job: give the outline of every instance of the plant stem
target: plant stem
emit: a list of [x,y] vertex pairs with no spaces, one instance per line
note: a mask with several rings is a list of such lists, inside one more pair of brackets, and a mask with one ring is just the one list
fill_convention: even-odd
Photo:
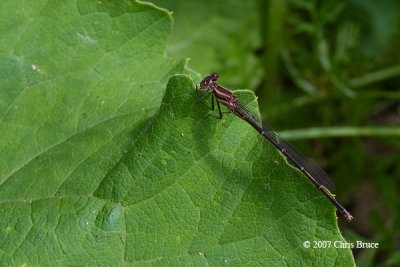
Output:
[[259,2],[261,15],[263,47],[264,54],[263,57],[264,81],[262,88],[257,93],[260,98],[261,103],[260,108],[264,109],[269,106],[270,103],[274,103],[279,96],[281,87],[279,65],[279,61],[283,30],[282,31],[285,14],[285,10],[286,0],[267,0],[269,1],[260,0]]
[[398,66],[395,66],[380,70],[375,72],[369,73],[368,74],[361,77],[355,78],[353,78],[350,82],[350,86],[355,87],[359,87],[367,85],[372,83],[377,82],[397,76],[400,76],[400,65],[396,65]]
[[286,139],[290,140],[307,139],[315,138],[348,137],[360,137],[373,136],[377,137],[396,136],[400,136],[400,127],[325,127],[327,128],[319,127],[314,128],[302,129],[283,131],[279,134]]

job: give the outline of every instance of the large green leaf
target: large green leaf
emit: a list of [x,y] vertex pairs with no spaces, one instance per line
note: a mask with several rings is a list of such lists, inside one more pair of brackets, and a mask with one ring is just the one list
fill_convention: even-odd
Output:
[[[344,243],[336,224],[335,209],[299,171],[289,166],[281,154],[245,122],[231,115],[226,115],[221,121],[211,117],[204,119],[208,109],[200,104],[195,104],[196,96],[191,80],[182,76],[174,76],[170,81],[159,112],[150,123],[149,135],[143,138],[143,146],[139,145],[122,163],[123,171],[131,181],[127,184],[121,181],[121,185],[107,186],[108,192],[101,190],[111,197],[111,188],[123,187],[130,193],[125,193],[119,198],[133,205],[131,220],[138,223],[132,228],[134,240],[147,236],[162,238],[156,242],[167,243],[168,255],[174,254],[170,240],[181,243],[179,255],[188,255],[191,261],[204,260],[203,264],[240,266],[245,265],[276,266],[304,264],[306,266],[353,266],[353,260],[349,249],[333,247]],[[330,248],[303,248],[304,241],[323,241],[331,242]],[[237,95],[245,102],[250,102],[255,109],[254,96],[250,91],[238,91]],[[155,259],[159,254],[142,249],[149,260]],[[177,259],[164,259],[166,263],[178,264],[183,258]],[[133,164],[133,158],[142,157],[143,164]],[[147,240],[145,247],[157,247],[152,240]],[[153,225],[154,219],[162,221],[163,227]],[[145,171],[137,168],[145,163]],[[150,145],[156,148],[145,151]],[[153,176],[161,177],[155,182]],[[135,248],[140,251],[142,243]],[[171,227],[177,223],[179,228]],[[136,168],[130,169],[131,164]],[[194,263],[195,267],[201,263]]]
[[[164,56],[164,46],[171,27],[171,18],[168,13],[151,5],[133,2],[82,1],[63,3],[56,1],[38,1],[32,2],[3,1],[1,5],[0,98],[0,265],[66,265],[71,266],[94,265],[193,266],[238,265],[353,265],[349,249],[305,249],[303,241],[341,241],[333,207],[298,171],[287,165],[283,157],[244,122],[228,114],[222,121],[210,117],[204,120],[208,108],[197,103],[193,82],[186,76],[175,76],[165,83],[174,73],[183,72],[184,61],[176,62]],[[254,96],[245,91],[237,94],[255,107]]]

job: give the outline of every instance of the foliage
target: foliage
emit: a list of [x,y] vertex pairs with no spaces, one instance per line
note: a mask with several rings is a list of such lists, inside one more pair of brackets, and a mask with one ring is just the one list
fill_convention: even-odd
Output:
[[[221,72],[222,83],[233,88],[252,87],[260,97],[259,103],[265,117],[277,129],[293,129],[282,132],[286,137],[298,139],[313,138],[314,142],[296,141],[296,145],[320,162],[335,181],[339,200],[344,200],[355,215],[355,220],[352,224],[342,223],[346,239],[350,241],[360,240],[380,243],[380,248],[376,250],[353,250],[357,261],[364,266],[386,265],[398,266],[400,217],[400,204],[397,199],[400,173],[398,158],[400,144],[398,138],[400,131],[399,122],[400,38],[399,25],[400,19],[399,2],[392,0],[376,1],[344,0],[340,1],[298,0],[276,1],[189,1],[197,3],[198,16],[186,16],[193,4],[174,1],[159,1],[160,5],[173,10],[176,19],[173,35],[170,39],[169,50],[175,57],[184,56],[192,58],[188,65],[204,73],[214,71]],[[241,58],[255,58],[255,68],[248,72],[250,64],[237,64],[233,69],[225,62],[241,62]],[[234,53],[227,54],[231,46],[242,47]],[[210,25],[215,21],[225,21],[220,27]],[[172,48],[183,44],[185,48],[178,52]],[[234,75],[229,74],[234,69]]]
[[[347,200],[356,217],[355,225],[343,224],[345,239],[380,242],[380,250],[364,250],[356,255],[359,262],[366,265],[376,263],[378,258],[387,265],[398,263],[397,242],[392,237],[398,233],[399,209],[396,193],[400,171],[395,161],[399,145],[390,128],[385,131],[373,126],[395,124],[390,119],[397,116],[398,95],[396,85],[398,51],[392,52],[400,37],[396,27],[386,27],[399,20],[395,2],[387,0],[375,5],[372,1],[246,1],[159,1],[158,5],[174,11],[175,24],[167,50],[175,59],[165,55],[166,41],[172,29],[172,14],[151,4],[129,1],[85,1],[67,2],[39,0],[32,2],[5,1],[1,2],[0,51],[0,222],[1,265],[104,265],[167,266],[266,265],[333,265],[350,266],[354,264],[349,248],[305,249],[302,242],[323,240],[344,241],[338,228],[333,207],[298,171],[290,167],[282,156],[243,121],[227,115],[222,121],[204,119],[208,108],[195,102],[194,84],[187,75],[174,75],[191,72],[197,81],[199,76],[186,68],[183,58],[192,57],[188,66],[201,73],[219,71],[224,84],[237,88],[254,88],[261,97],[263,110],[278,128],[328,125],[315,131],[321,136],[329,132],[330,126],[347,125],[352,127],[351,137],[309,144],[311,155],[328,160],[327,169],[335,178],[340,200]],[[237,95],[257,110],[254,93],[242,89]],[[380,134],[380,138],[359,138],[364,124],[373,128],[368,136]]]

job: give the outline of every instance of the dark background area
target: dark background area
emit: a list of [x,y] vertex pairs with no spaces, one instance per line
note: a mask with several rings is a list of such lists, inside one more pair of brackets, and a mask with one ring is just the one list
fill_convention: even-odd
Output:
[[336,185],[336,197],[355,217],[350,223],[339,217],[339,222],[343,235],[347,241],[379,242],[379,249],[357,249],[353,251],[358,266],[400,266],[400,202],[398,198],[400,191],[400,140],[399,114],[400,109],[400,2],[395,0],[376,1],[372,0],[314,1],[288,0],[276,1],[199,0],[193,1],[160,1],[154,3],[173,12],[175,23],[167,50],[169,55],[178,58],[191,58],[187,66],[204,75],[214,72],[220,73],[220,83],[232,89],[248,88],[254,90],[259,97],[260,108],[265,119],[304,153],[314,159],[329,173]]

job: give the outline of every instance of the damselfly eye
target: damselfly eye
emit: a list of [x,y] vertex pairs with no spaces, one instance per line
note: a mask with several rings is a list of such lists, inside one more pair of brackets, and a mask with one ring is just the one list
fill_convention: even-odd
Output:
[[209,80],[205,79],[201,81],[200,86],[201,89],[207,89],[209,84]]

